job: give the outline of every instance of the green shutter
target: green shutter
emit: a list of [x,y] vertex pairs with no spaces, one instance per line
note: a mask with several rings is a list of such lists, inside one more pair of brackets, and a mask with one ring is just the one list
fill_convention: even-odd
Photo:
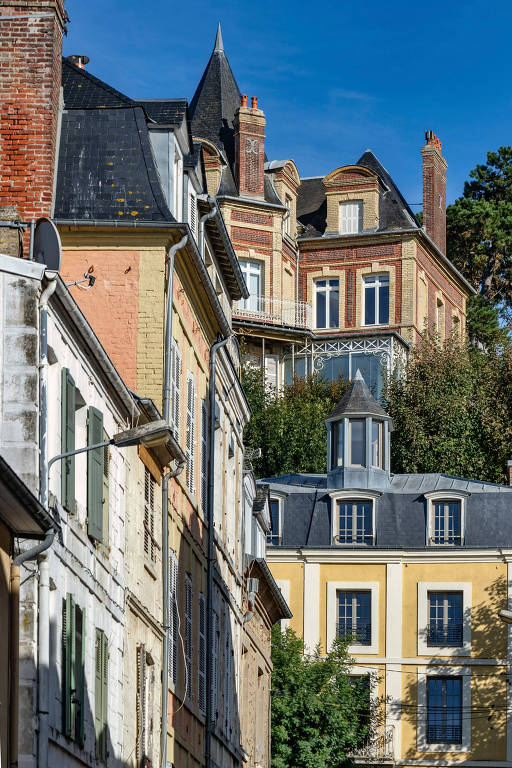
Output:
[[63,657],[62,673],[63,689],[63,730],[66,736],[71,737],[72,733],[71,720],[71,660],[72,636],[71,631],[73,608],[73,601],[69,593],[63,601],[62,651]]
[[74,633],[72,654],[74,671],[71,696],[74,731],[73,737],[79,744],[83,744],[84,728],[84,692],[85,682],[84,678],[85,626],[85,619],[84,612],[75,603],[74,610]]
[[102,719],[103,729],[102,752],[102,757],[104,763],[107,759],[107,733],[108,711],[108,645],[107,636],[103,633],[102,665]]
[[[75,389],[75,383],[68,369],[64,368],[62,372],[61,395],[61,452],[64,453],[75,450],[75,408],[76,404]],[[63,459],[61,463],[61,489],[62,505],[71,512],[75,512],[75,459],[72,457],[67,459]]]
[[105,763],[107,759],[107,728],[108,712],[107,708],[108,704],[108,642],[105,634],[101,629],[96,629],[95,652],[95,694],[94,692],[95,706],[94,719],[95,725],[96,747],[96,756],[99,761]]
[[[110,459],[109,445],[107,445],[102,450],[103,461],[102,482],[102,509],[103,543],[108,545],[109,535],[109,481]],[[107,441],[109,439],[107,434],[104,431],[103,436],[103,441]]]
[[[88,451],[87,486],[87,505],[88,533],[90,537],[100,542],[103,541],[103,449]],[[88,445],[103,443],[103,415],[99,410],[93,407],[88,408]]]
[[85,739],[85,724],[84,720],[85,710],[85,690],[86,686],[85,673],[85,658],[86,636],[86,610],[84,607],[81,611],[77,607],[75,611],[80,611],[81,617],[80,654],[80,661],[79,678],[77,690],[77,706],[79,707],[78,718],[78,743],[83,746]]

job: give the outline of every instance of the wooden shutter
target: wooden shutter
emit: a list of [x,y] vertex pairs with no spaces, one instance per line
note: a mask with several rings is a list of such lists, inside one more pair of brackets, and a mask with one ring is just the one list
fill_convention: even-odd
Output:
[[197,238],[197,203],[195,195],[191,194],[189,196],[189,219],[190,227],[195,238]]
[[94,720],[95,724],[96,746],[96,756],[99,761],[105,763],[107,759],[107,734],[108,712],[108,642],[106,634],[101,629],[96,629],[95,650],[95,689],[94,696],[95,702]]
[[201,419],[201,505],[204,513],[206,513],[207,507],[208,483],[208,410],[206,400],[202,400]]
[[145,754],[146,733],[147,727],[146,692],[146,654],[145,645],[142,644],[137,647],[137,688],[136,697],[137,719],[136,751],[137,765],[141,765]]
[[188,695],[191,700],[193,699],[192,657],[193,648],[192,627],[192,602],[193,598],[192,583],[191,577],[187,573],[185,580],[185,625],[184,629],[185,637],[185,656],[187,679],[187,685]]
[[177,681],[178,655],[178,562],[176,555],[171,548],[169,551],[169,615],[170,631],[169,658],[168,662],[169,666],[169,673],[172,681],[175,685]]
[[[108,444],[102,450],[103,467],[102,478],[102,523],[103,543],[108,544],[109,538],[109,501],[110,495],[109,491],[110,479],[110,452]],[[109,439],[107,434],[103,431],[103,441],[105,442]]]
[[206,605],[204,595],[200,593],[199,598],[198,646],[198,706],[200,711],[205,715],[206,709]]
[[[75,383],[68,369],[64,367],[62,371],[61,392],[61,452],[64,453],[75,450],[75,410],[76,404]],[[71,512],[75,513],[75,461],[74,456],[61,461],[61,493],[62,505]]]
[[74,602],[69,592],[63,601],[62,642],[62,673],[63,727],[64,734],[68,737],[72,737],[71,689],[72,665],[72,643],[74,619]]
[[179,442],[180,434],[180,413],[181,357],[177,342],[173,338],[171,353],[171,422],[175,435]]
[[188,371],[187,382],[187,399],[186,422],[186,446],[187,468],[187,486],[190,492],[194,494],[195,488],[195,390],[193,374]]
[[214,722],[217,720],[218,700],[218,672],[219,658],[220,636],[220,623],[218,614],[214,611],[213,616],[213,636],[212,659],[212,678],[210,696],[211,694],[211,718]]
[[155,480],[146,466],[145,471],[144,506],[144,555],[153,563],[155,559],[155,549],[154,526],[155,521],[154,506]]
[[[89,536],[99,542],[103,541],[103,449],[97,449],[88,452],[87,479],[87,512],[88,532]],[[93,407],[88,408],[88,446],[103,442],[103,415],[99,410]]]
[[83,745],[85,740],[85,726],[84,721],[85,707],[85,608],[81,609],[75,605],[75,663],[76,667],[75,676],[75,738],[80,745]]

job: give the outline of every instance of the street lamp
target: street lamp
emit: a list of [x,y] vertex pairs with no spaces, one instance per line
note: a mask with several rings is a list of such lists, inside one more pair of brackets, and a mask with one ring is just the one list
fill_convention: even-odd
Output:
[[508,624],[512,624],[512,610],[503,609],[498,612],[498,614],[499,618],[504,622]]

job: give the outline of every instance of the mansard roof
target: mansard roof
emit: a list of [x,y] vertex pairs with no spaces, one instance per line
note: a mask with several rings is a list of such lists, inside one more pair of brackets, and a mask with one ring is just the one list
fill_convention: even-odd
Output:
[[[364,167],[377,175],[379,179],[379,232],[388,230],[420,228],[418,221],[389,174],[376,157],[372,151],[368,149],[364,152],[355,165]],[[326,199],[326,190],[323,182],[324,176],[302,179],[298,190],[297,211],[297,218],[307,230],[300,237],[319,237],[324,234],[326,227],[327,206]]]
[[391,420],[388,415],[372,395],[365,382],[360,370],[357,370],[356,374],[349,387],[341,399],[329,415],[327,421],[337,420],[343,417],[358,416],[374,416],[380,419]]
[[62,81],[64,100],[64,109],[80,109],[127,106],[133,103],[131,99],[99,79],[86,70],[81,68],[64,58],[62,64]]

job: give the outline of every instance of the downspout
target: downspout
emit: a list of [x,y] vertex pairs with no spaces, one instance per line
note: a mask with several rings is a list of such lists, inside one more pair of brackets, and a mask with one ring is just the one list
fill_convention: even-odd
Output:
[[216,203],[208,197],[208,203],[213,206],[211,211],[205,214],[200,218],[199,229],[199,248],[201,257],[204,262],[205,236],[205,222],[215,216],[217,212]]
[[[169,480],[182,472],[184,464],[180,463],[175,469],[166,473],[163,478],[162,485],[162,567],[163,589],[163,621],[164,635],[162,665],[162,703],[161,726],[161,768],[167,768],[167,733],[169,670],[168,666],[170,639],[169,592],[168,520]],[[188,242],[188,233],[183,238],[169,250],[168,260],[167,301],[164,359],[163,416],[166,423],[170,423],[171,358],[172,338],[172,313],[175,254]]]
[[40,405],[39,430],[39,442],[40,448],[39,463],[40,487],[39,495],[41,503],[45,509],[48,509],[49,490],[48,485],[48,438],[47,433],[48,411],[48,398],[47,394],[48,384],[48,302],[57,287],[58,272],[45,273],[48,279],[48,284],[42,293],[39,301],[40,317],[40,345],[39,368],[39,401]]
[[206,655],[206,689],[207,693],[206,704],[205,749],[205,768],[210,768],[211,762],[212,708],[212,656],[210,651],[213,647],[213,575],[214,553],[214,496],[215,464],[215,401],[216,379],[216,362],[218,350],[227,344],[231,336],[231,334],[211,345],[210,353],[209,376],[209,439],[208,462],[208,485],[207,508],[208,533],[207,540],[207,590],[206,627],[207,647],[209,651]]

